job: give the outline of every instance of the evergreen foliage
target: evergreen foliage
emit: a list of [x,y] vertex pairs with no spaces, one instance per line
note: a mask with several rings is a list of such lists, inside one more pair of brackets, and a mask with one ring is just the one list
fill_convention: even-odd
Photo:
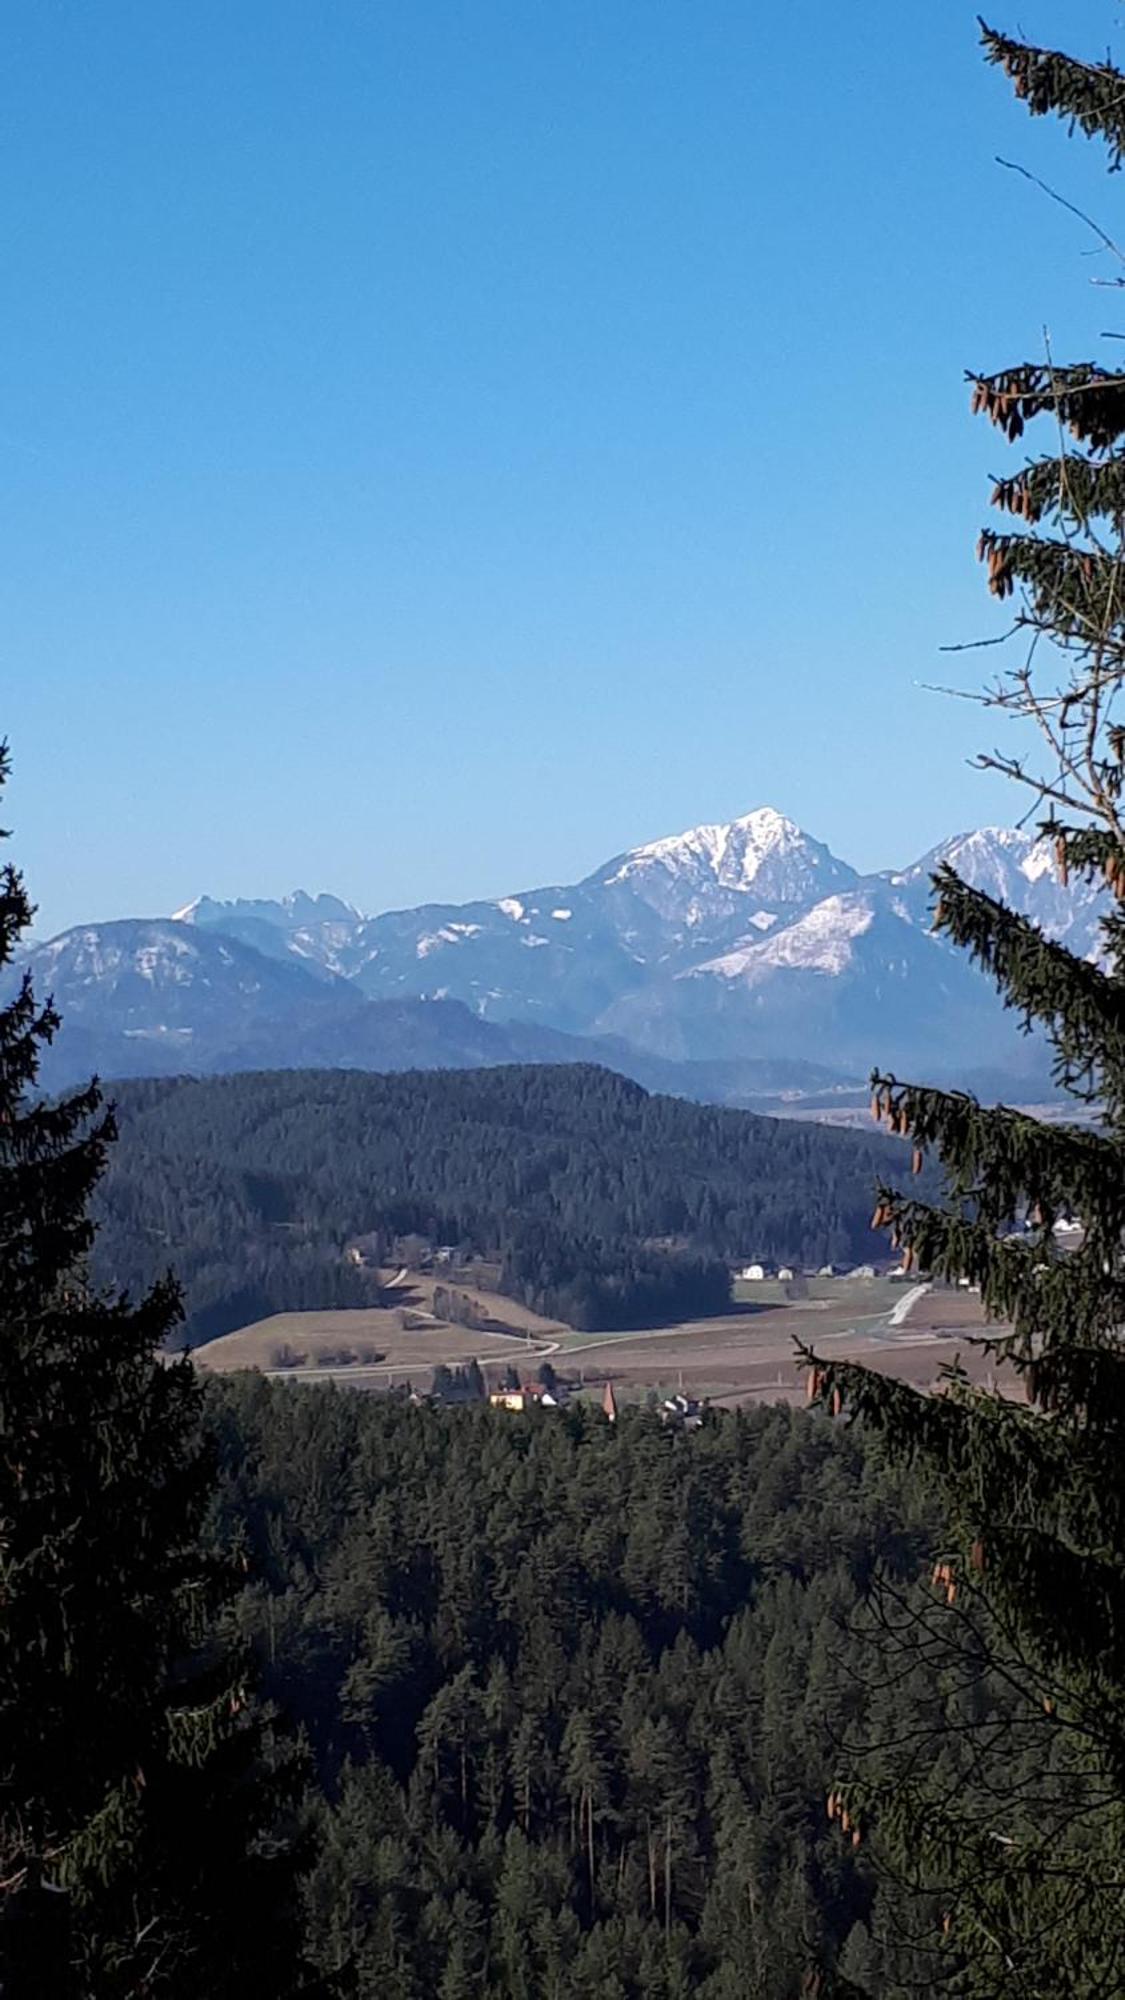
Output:
[[[916,1932],[942,1991],[975,1996],[1091,1996],[1125,1992],[1125,1352],[1125,737],[1118,713],[1125,668],[1125,374],[1090,363],[1059,366],[1050,357],[973,379],[973,403],[1012,443],[1042,417],[1053,433],[1047,454],[996,483],[992,502],[1023,526],[980,538],[991,593],[1016,605],[1015,633],[1031,634],[1031,647],[982,699],[1038,729],[1039,759],[996,753],[980,760],[1031,789],[1061,870],[1105,879],[1113,895],[1097,965],[1080,959],[944,867],[935,878],[935,926],[993,977],[1008,1004],[1050,1036],[1059,1083],[1100,1110],[1099,1127],[1057,1126],[880,1074],[873,1079],[875,1117],[944,1166],[949,1194],[944,1207],[883,1185],[875,1218],[924,1272],[974,1281],[998,1326],[986,1344],[1008,1375],[997,1389],[975,1389],[954,1369],[941,1396],[927,1398],[860,1367],[814,1361],[813,1391],[877,1431],[897,1459],[927,1471],[948,1515],[924,1597],[889,1588],[875,1597],[891,1652],[930,1688],[909,1725],[884,1738],[875,1729],[829,1808],[847,1827],[870,1828],[885,1871],[899,1873],[916,1897]],[[983,27],[984,48],[1035,114],[1055,112],[1106,143],[1115,169],[1125,146],[1125,73],[1018,43]],[[1064,1250],[1055,1225],[1071,1217],[1082,1226],[1077,1249]],[[984,1675],[1004,1691],[999,1705],[978,1699]]]
[[[96,1290],[85,1273],[93,1235],[88,1206],[116,1129],[94,1086],[53,1104],[34,1098],[39,1054],[59,1024],[25,982],[0,1014],[0,1876],[4,1900],[0,1953],[5,2000],[47,1995],[282,1993],[274,1950],[241,1929],[247,1915],[276,1918],[271,1866],[259,1844],[266,1793],[252,1782],[257,1738],[236,1678],[204,1639],[220,1573],[201,1550],[200,1531],[213,1483],[200,1423],[200,1390],[189,1363],[161,1366],[154,1357],[180,1316],[177,1287],[165,1278],[136,1303]],[[9,866],[0,877],[0,967],[10,962],[32,913],[20,876]],[[274,1935],[294,1961],[293,1941],[283,1920]]]
[[[878,1993],[896,1995],[926,1960],[882,1939],[892,1929],[862,1848],[840,1840],[823,1807],[840,1733],[863,1723],[909,1725],[911,1707],[867,1691],[871,1649],[852,1629],[876,1561],[910,1587],[931,1531],[910,1496],[852,1429],[782,1408],[713,1415],[692,1435],[628,1408],[612,1426],[590,1405],[516,1416],[483,1406],[420,1408],[322,1385],[300,1389],[248,1375],[211,1381],[209,1398],[223,1472],[215,1526],[222,1546],[246,1550],[250,1576],[236,1612],[273,1694],[307,1729],[315,1762],[319,1853],[303,1885],[309,1954],[357,2000],[423,2000],[446,1993],[486,2000],[784,2000],[849,1993],[858,1970],[876,1969]],[[937,1681],[920,1673],[910,1694],[937,1698]]]
[[535,1309],[583,1328],[639,1325],[724,1310],[730,1297],[727,1259],[761,1256],[798,1264],[863,1261],[884,1248],[869,1226],[871,1187],[895,1153],[885,1140],[660,1097],[606,1070],[574,1065],[382,1076],[352,1072],[282,1072],[121,1084],[117,1099],[123,1137],[99,1193],[96,1268],[107,1281],[142,1288],[174,1251],[189,1303],[188,1337],[194,1344],[275,1311],[370,1304],[372,1276],[345,1261],[344,1245],[356,1238],[418,1233],[437,1243],[462,1244],[500,1264],[500,1289]]
[[1039,48],[1006,36],[980,21],[982,40],[987,61],[1002,68],[1013,84],[1015,94],[1034,116],[1053,114],[1064,117],[1090,137],[1101,138],[1108,146],[1111,168],[1119,169],[1125,149],[1125,108],[1121,88],[1122,72],[1109,62],[1090,63],[1058,51]]

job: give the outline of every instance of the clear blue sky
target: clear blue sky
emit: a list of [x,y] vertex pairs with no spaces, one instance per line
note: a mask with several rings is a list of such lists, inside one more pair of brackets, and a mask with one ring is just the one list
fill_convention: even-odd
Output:
[[[988,720],[917,685],[981,665],[940,659],[939,644],[998,629],[972,551],[1002,442],[968,414],[962,372],[1040,353],[1045,322],[1059,354],[1088,353],[1116,316],[1079,225],[992,159],[1015,156],[1119,228],[1124,182],[1104,176],[1102,151],[1023,114],[977,52],[973,5],[737,0],[134,0],[43,0],[8,10],[2,69],[0,432],[6,474],[0,595],[0,722],[18,763],[5,814],[47,932],[73,921],[171,909],[191,896],[332,888],[372,909],[575,877],[625,845],[770,801],[864,867],[902,862],[954,827],[1013,815],[1010,793],[964,768]],[[1024,0],[997,23],[1097,54],[1123,33],[1118,6]]]

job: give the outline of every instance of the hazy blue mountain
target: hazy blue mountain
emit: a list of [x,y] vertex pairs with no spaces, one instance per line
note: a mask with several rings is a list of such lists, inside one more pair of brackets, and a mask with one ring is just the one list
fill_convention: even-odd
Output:
[[65,1027],[44,1065],[46,1081],[69,1078],[92,1066],[106,1074],[139,1075],[214,1068],[224,1051],[253,1050],[259,1041],[277,1031],[296,1037],[355,1016],[362,1004],[350,983],[318,971],[313,974],[292,957],[273,958],[234,938],[191,927],[175,919],[126,920],[76,927],[33,949],[7,982],[26,967],[41,998],[53,995]]
[[218,901],[204,895],[174,914],[177,921],[237,939],[273,957],[293,956],[332,971],[344,971],[348,945],[362,919],[360,911],[328,893],[311,896],[298,889],[284,898]]
[[676,970],[641,993],[622,997],[600,1024],[643,1047],[682,1060],[703,1047],[720,1060],[759,1046],[778,1059],[816,1052],[844,1069],[865,1073],[876,1063],[890,1068],[950,1071],[1006,1056],[1014,1066],[1025,1067],[1028,1053],[982,979],[967,961],[902,912],[885,884],[870,883],[821,900],[764,937],[749,934],[715,956]]
[[[63,1017],[63,1029],[45,1058],[43,1082],[58,1088],[94,1073],[116,1077],[319,1066],[386,1070],[487,1067],[505,1063],[599,1062],[669,1094],[771,1111],[806,1096],[847,1092],[854,1081],[820,1064],[743,1060],[677,1064],[644,1054],[613,1038],[582,1038],[528,1023],[488,1021],[457,1000],[416,997],[369,1002],[352,983],[294,959],[264,954],[236,939],[168,919],[126,920],[76,928],[33,950],[18,970],[29,969],[40,997],[52,995]],[[9,991],[18,975],[14,968],[4,984]]]
[[1045,1072],[1041,1050],[1001,1008],[988,983],[929,929],[930,873],[943,858],[1082,952],[1097,952],[1098,891],[1059,883],[1048,846],[1034,835],[997,827],[956,835],[908,868],[864,876],[783,815],[765,806],[728,823],[701,826],[618,855],[578,882],[519,890],[495,899],[365,915],[333,895],[195,902],[169,919],[79,927],[31,954],[38,988],[54,991],[67,1019],[68,1056],[55,1064],[77,1074],[94,1054],[101,1069],[118,1073],[320,1063],[389,1068],[522,1060],[600,1059],[659,1088],[739,1103],[842,1086],[877,1063],[942,1077],[989,1069],[1028,1083]]

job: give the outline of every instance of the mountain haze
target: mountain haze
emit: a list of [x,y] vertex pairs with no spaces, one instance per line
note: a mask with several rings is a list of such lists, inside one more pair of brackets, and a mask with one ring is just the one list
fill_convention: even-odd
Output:
[[1097,955],[1101,893],[1082,883],[1059,884],[1047,842],[1024,831],[992,827],[955,835],[906,868],[864,875],[775,809],[762,806],[728,823],[702,825],[619,854],[577,882],[527,889],[469,904],[433,904],[368,916],[332,895],[218,901],[203,895],[170,918],[81,926],[35,949],[27,960],[40,992],[53,992],[66,1023],[51,1071],[57,1081],[94,1065],[113,1075],[321,1064],[352,1067],[469,1066],[509,1061],[598,1060],[665,1089],[751,1103],[765,1078],[766,1095],[832,1089],[875,1064],[950,1078],[986,1066],[1030,1083],[1044,1071],[1040,1049],[1001,1008],[988,982],[929,928],[930,876],[943,860],[1083,954]]

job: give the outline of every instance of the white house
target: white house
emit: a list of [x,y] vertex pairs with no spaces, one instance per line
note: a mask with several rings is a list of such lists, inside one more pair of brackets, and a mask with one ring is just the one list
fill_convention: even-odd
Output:
[[753,1262],[742,1267],[736,1274],[739,1279],[744,1281],[759,1282],[765,1280],[769,1274],[765,1265],[759,1262]]

